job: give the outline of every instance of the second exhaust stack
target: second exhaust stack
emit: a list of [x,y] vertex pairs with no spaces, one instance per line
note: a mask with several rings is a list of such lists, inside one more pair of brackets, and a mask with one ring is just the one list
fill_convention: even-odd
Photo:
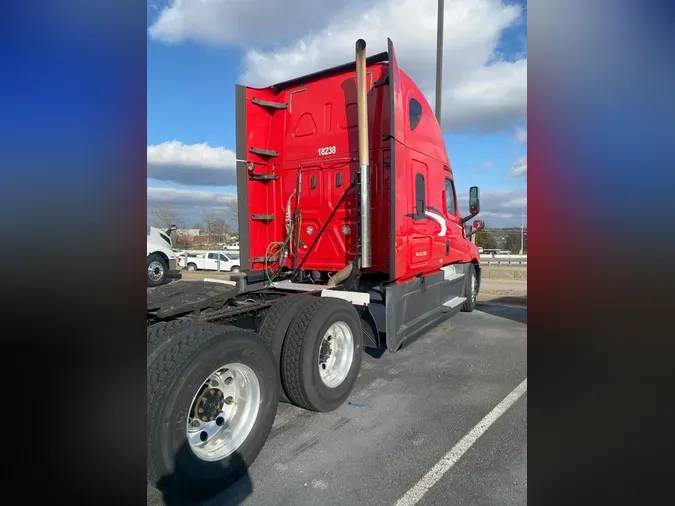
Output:
[[365,52],[366,42],[362,39],[358,39],[355,44],[356,50],[357,101],[358,117],[358,145],[359,151],[360,185],[361,235],[361,268],[367,268],[371,266],[371,242],[370,195],[368,125],[368,115],[366,73],[366,56]]

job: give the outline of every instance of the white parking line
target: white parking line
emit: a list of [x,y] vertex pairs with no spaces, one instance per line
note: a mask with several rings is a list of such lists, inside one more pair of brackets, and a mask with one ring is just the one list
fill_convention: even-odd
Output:
[[438,461],[435,466],[397,501],[395,506],[411,506],[416,504],[442,477],[486,431],[496,421],[527,391],[527,377],[477,424],[444,456]]

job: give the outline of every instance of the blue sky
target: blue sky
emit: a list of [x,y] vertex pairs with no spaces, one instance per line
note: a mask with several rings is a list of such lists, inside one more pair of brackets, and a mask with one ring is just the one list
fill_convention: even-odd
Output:
[[[353,41],[360,37],[367,39],[372,52],[383,50],[388,36],[394,41],[400,64],[420,85],[433,107],[436,0],[381,0],[369,3],[365,11],[351,8],[356,0],[335,4],[326,0],[285,0],[245,0],[237,2],[222,0],[174,0],[148,5],[148,193],[149,220],[154,206],[171,203],[180,224],[188,226],[200,221],[206,208],[225,215],[237,188],[232,186],[234,170],[234,83],[265,85],[350,60],[353,56]],[[483,218],[491,226],[520,225],[520,210],[526,207],[526,3],[495,0],[455,0],[446,3],[444,54],[443,128],[459,194],[465,193],[471,185],[481,186]],[[376,29],[367,20],[368,14],[380,20]],[[307,4],[314,6],[311,18],[306,17]],[[515,178],[512,167],[520,167]]]

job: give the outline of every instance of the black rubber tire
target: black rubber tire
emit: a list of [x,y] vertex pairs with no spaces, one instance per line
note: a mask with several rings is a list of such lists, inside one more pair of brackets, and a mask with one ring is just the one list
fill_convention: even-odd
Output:
[[147,363],[148,367],[154,359],[160,348],[164,347],[172,342],[171,337],[175,334],[194,328],[199,327],[202,323],[191,320],[174,320],[170,321],[165,321],[154,324],[147,328],[146,346],[147,358]]
[[[197,322],[182,321],[156,324],[148,329],[147,348],[147,482],[164,493],[165,497],[181,504],[210,499],[244,475],[261,450],[269,434],[277,411],[279,390],[275,360],[269,349],[253,332],[234,327]],[[200,384],[216,369],[230,362],[244,363],[255,371],[261,388],[261,399],[258,416],[250,435],[233,455],[216,462],[206,462],[196,457],[187,444],[185,429],[190,404]]]
[[461,311],[464,312],[471,312],[476,308],[477,289],[472,297],[471,293],[471,280],[473,279],[477,285],[477,280],[475,267],[471,262],[468,266],[465,276],[465,293],[466,301],[463,303]]
[[[192,262],[191,262],[187,264],[186,269],[189,271],[197,271],[199,270],[196,264]],[[193,268],[195,269],[190,269],[191,266],[195,267]]]
[[160,263],[162,267],[163,271],[161,278],[157,281],[151,280],[149,276],[147,276],[147,286],[154,287],[159,286],[165,284],[169,268],[168,262],[166,261],[164,257],[156,253],[150,254],[147,259],[147,267],[151,266],[151,263],[156,261]]
[[[359,315],[350,303],[341,299],[316,297],[300,309],[289,327],[282,350],[281,369],[283,387],[290,401],[300,407],[319,412],[327,412],[335,410],[345,402],[354,387],[361,365],[363,349],[363,332]],[[342,321],[351,327],[354,341],[354,353],[351,369],[343,382],[335,388],[330,388],[324,384],[319,375],[317,363],[321,341],[329,326],[337,321]]]
[[316,298],[306,294],[299,295],[288,295],[279,301],[274,303],[266,313],[262,322],[257,331],[259,338],[268,345],[276,358],[279,377],[280,389],[280,401],[288,403],[290,401],[283,387],[281,376],[281,371],[282,367],[281,362],[282,348],[290,325],[295,317],[303,306]]
[[236,273],[240,272],[240,266],[236,266],[235,264],[230,270],[230,272]]

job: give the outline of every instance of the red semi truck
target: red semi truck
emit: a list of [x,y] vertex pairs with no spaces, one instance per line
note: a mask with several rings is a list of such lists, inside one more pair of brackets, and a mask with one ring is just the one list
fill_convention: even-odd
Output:
[[398,66],[392,42],[388,40],[388,51],[365,58],[366,42],[358,40],[354,62],[260,89],[236,85],[237,178],[241,271],[225,280],[179,281],[149,290],[147,303],[148,481],[168,493],[186,498],[208,498],[236,480],[256,458],[270,432],[279,399],[313,411],[332,411],[344,403],[355,385],[364,346],[394,351],[445,317],[474,309],[480,284],[480,256],[469,235],[485,226],[477,220],[467,234],[465,223],[479,213],[478,187],[469,188],[469,215],[460,215],[452,169],[438,122],[420,89]]

